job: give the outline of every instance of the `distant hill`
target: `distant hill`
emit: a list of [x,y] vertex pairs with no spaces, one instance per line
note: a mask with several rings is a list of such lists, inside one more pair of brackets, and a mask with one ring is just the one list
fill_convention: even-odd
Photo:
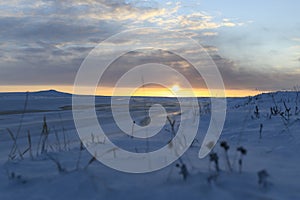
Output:
[[[69,97],[73,95],[69,93],[66,93],[54,90],[43,90],[45,91],[28,92],[29,96],[34,96],[51,97]],[[3,92],[5,93],[0,93],[0,96],[24,96],[28,93],[26,92]]]
[[277,92],[272,92],[259,94],[253,97],[256,98],[264,98],[273,97],[271,96],[278,98],[286,98],[291,97],[289,98],[294,98],[298,95],[300,99],[300,91],[275,91]]
[[30,95],[45,96],[70,96],[73,94],[58,91],[54,90],[46,90],[44,91],[30,92]]

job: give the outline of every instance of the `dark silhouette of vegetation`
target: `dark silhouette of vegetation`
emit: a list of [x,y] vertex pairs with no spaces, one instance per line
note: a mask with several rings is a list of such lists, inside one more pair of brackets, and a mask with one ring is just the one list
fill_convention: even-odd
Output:
[[228,168],[231,173],[232,169],[229,159],[228,151],[230,147],[227,143],[226,141],[222,141],[220,144],[220,145],[224,150],[225,154],[225,158]]
[[213,152],[212,151],[209,155],[210,164],[212,161],[215,165],[215,169],[217,173],[218,172],[220,171],[219,164],[219,158],[217,154],[218,153]]
[[237,151],[240,152],[240,157],[238,161],[239,165],[239,173],[243,172],[242,171],[243,161],[243,155],[244,157],[247,153],[247,150],[243,147],[241,146],[237,148]]

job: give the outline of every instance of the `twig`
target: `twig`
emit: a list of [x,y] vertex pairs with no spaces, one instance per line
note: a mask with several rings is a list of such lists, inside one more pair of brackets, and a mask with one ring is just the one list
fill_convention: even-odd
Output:
[[12,150],[9,155],[10,158],[13,159],[15,158],[14,153],[15,155],[15,151],[18,151],[18,153],[21,159],[23,159],[23,155],[18,147],[17,140],[12,131],[8,128],[7,129],[7,130],[10,136],[14,143],[13,144]]
[[28,129],[28,138],[29,150],[30,158],[33,159],[32,148],[32,144],[30,132]]

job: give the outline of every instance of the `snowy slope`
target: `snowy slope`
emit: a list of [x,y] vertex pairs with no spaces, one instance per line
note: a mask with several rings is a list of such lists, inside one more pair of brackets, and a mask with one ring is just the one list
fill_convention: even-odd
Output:
[[[209,156],[201,160],[197,158],[201,142],[206,131],[210,120],[209,106],[210,102],[208,98],[199,98],[201,107],[200,124],[197,140],[181,158],[187,167],[189,175],[185,181],[179,173],[180,169],[176,165],[179,161],[159,171],[143,174],[127,174],[111,169],[96,161],[90,163],[92,156],[85,149],[80,147],[80,142],[74,124],[71,109],[72,100],[70,95],[52,91],[28,93],[26,105],[26,93],[0,93],[0,199],[124,199],[236,199],[300,199],[299,185],[300,181],[300,155],[300,114],[297,107],[300,102],[296,92],[280,92],[242,98],[228,98],[227,116],[224,128],[219,143],[215,146],[214,151],[219,157],[220,172],[216,172],[214,164],[209,161]],[[102,124],[110,131],[109,138],[124,149],[139,152],[151,151],[167,144],[170,139],[170,125],[166,124],[158,136],[148,141],[149,148],[146,148],[146,142],[141,140],[133,139],[121,133],[111,117],[108,97],[96,97],[96,109]],[[155,103],[161,103],[166,107],[169,113],[178,113],[178,103],[176,99],[162,98],[135,98],[132,102],[131,112],[133,118],[137,121],[143,117],[144,109]],[[18,148],[22,154],[28,147],[28,130],[31,134],[33,159],[28,150],[21,159],[17,151],[14,159],[8,159],[13,143],[8,131],[18,136],[17,141]],[[37,150],[45,116],[49,132],[46,144],[46,153],[41,154]],[[243,164],[242,173],[238,173],[240,156],[236,149],[242,145],[248,152],[243,158]],[[229,145],[228,156],[233,169],[231,173],[226,162],[225,150],[220,146],[220,141],[226,141]],[[265,169],[269,175],[263,184],[259,186],[257,172]],[[273,111],[279,112],[271,116],[271,106]],[[93,143],[100,143],[95,137]]]

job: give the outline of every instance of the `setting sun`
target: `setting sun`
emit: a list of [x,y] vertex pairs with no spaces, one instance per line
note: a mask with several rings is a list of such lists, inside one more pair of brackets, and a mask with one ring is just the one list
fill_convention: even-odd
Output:
[[181,90],[180,86],[176,85],[173,85],[171,88],[171,90],[175,93],[180,91]]

